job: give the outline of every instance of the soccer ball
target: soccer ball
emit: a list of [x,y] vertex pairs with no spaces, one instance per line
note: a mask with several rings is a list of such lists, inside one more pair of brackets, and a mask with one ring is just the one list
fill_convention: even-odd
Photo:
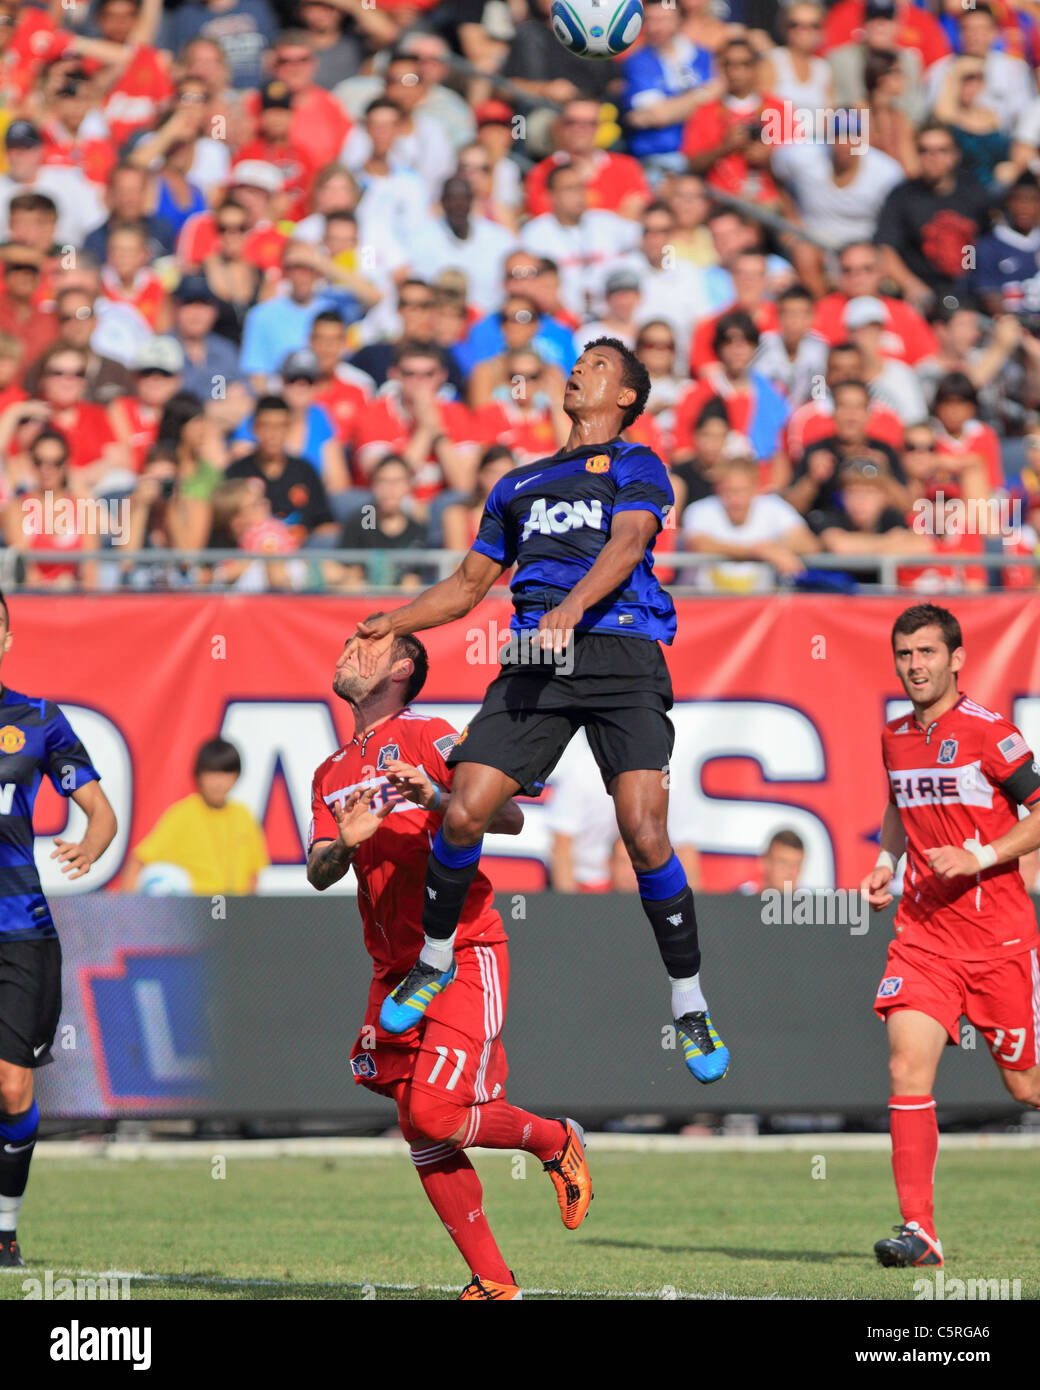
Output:
[[141,894],[152,896],[187,896],[192,894],[191,879],[186,871],[180,866],[164,862],[154,862],[144,867],[137,880],[136,891]]
[[577,56],[592,59],[608,59],[621,54],[633,44],[641,31],[643,20],[643,0],[553,0],[550,11],[550,21],[555,36],[562,45]]

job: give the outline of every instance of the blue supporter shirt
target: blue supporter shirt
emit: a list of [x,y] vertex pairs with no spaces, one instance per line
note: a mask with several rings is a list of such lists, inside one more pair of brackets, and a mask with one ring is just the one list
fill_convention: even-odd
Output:
[[9,940],[55,936],[56,930],[39,879],[34,858],[33,806],[44,774],[60,794],[67,797],[84,784],[101,778],[61,710],[55,703],[4,689],[0,698],[0,920],[0,939]]
[[[711,78],[712,54],[681,35],[676,38],[668,55],[645,44],[621,64],[623,87],[622,105],[626,113],[650,105],[700,86]],[[639,159],[661,154],[671,154],[680,151],[684,124],[680,121],[671,125],[628,130],[627,139],[629,153]]]
[[[647,446],[617,439],[557,454],[509,472],[495,486],[488,497],[473,550],[507,566],[517,565],[511,586],[515,610],[510,626],[515,630],[536,628],[543,613],[560,602],[589,571],[608,540],[614,515],[631,510],[651,511],[662,527],[675,499],[665,466]],[[626,585],[586,611],[577,630],[672,642],[677,627],[674,605],[653,574],[653,539]]]

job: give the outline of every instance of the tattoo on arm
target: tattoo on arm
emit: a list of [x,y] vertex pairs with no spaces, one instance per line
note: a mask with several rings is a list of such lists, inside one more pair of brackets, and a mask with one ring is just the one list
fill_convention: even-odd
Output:
[[307,867],[307,877],[312,886],[320,891],[339,881],[348,870],[355,856],[356,851],[345,846],[341,840],[337,839],[313,849]]

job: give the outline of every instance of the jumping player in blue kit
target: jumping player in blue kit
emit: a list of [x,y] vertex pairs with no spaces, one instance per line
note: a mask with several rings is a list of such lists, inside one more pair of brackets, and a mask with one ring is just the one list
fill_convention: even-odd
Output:
[[703,1084],[723,1078],[730,1057],[713,1026],[699,981],[700,955],[693,895],[667,834],[667,769],[674,739],[671,680],[659,642],[671,643],[677,626],[674,605],[653,574],[653,545],[674,501],[666,468],[652,451],[620,437],[645,408],[650,386],[646,368],[619,340],[603,337],[587,345],[567,381],[563,408],[573,424],[565,447],[557,454],[513,470],[500,479],[488,498],[476,541],[454,574],[393,613],[376,613],[358,625],[363,669],[375,663],[396,637],[441,625],[470,613],[506,569],[516,566],[511,588],[515,611],[499,674],[490,685],[480,711],[459,737],[447,760],[456,770],[451,801],[428,858],[423,916],[424,944],[415,966],[384,1003],[380,1023],[386,1031],[401,1033],[419,1021],[432,999],[454,979],[454,932],[481,856],[483,834],[499,809],[516,794],[537,796],[578,728],[583,725],[608,792],[614,800],[619,831],[635,869],[641,901],[671,982],[672,1014],[687,1068]]
[[[0,1268],[23,1266],[15,1229],[38,1131],[39,1111],[33,1095],[33,1070],[54,1060],[50,1051],[61,1011],[61,952],[52,916],[41,886],[34,859],[33,806],[44,775],[58,792],[75,800],[87,815],[87,830],[78,844],[57,838],[52,856],[70,880],[82,877],[110,844],[116,832],[116,819],[87,754],[59,707],[50,701],[21,694],[0,685]],[[0,663],[12,645],[7,605],[0,594]]]

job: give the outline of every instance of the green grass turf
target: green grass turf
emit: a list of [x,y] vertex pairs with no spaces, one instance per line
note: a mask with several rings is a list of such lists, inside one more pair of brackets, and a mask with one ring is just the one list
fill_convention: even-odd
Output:
[[[469,1275],[429,1205],[409,1161],[402,1159],[228,1159],[225,1179],[211,1177],[215,1145],[181,1161],[46,1161],[35,1164],[18,1231],[30,1268],[0,1274],[0,1298],[23,1298],[21,1279],[51,1269],[56,1277],[114,1269],[157,1276],[132,1284],[132,1299],[282,1299],[451,1298]],[[536,1160],[526,1158],[526,1177],[513,1177],[523,1156],[477,1155],[489,1218],[501,1248],[525,1288],[563,1291],[569,1297],[656,1295],[668,1285],[683,1295],[912,1300],[915,1271],[882,1270],[873,1263],[872,1246],[898,1218],[886,1154],[829,1152],[823,1136],[817,1151],[826,1158],[826,1178],[813,1178],[814,1157],[808,1153],[641,1154],[589,1153],[596,1196],[583,1228],[570,1234],[559,1221],[554,1192]],[[1020,1279],[1022,1300],[1040,1298],[1040,1211],[1031,1199],[1039,1155],[1028,1151],[959,1152],[939,1157],[939,1228],[947,1253],[946,1277]]]

